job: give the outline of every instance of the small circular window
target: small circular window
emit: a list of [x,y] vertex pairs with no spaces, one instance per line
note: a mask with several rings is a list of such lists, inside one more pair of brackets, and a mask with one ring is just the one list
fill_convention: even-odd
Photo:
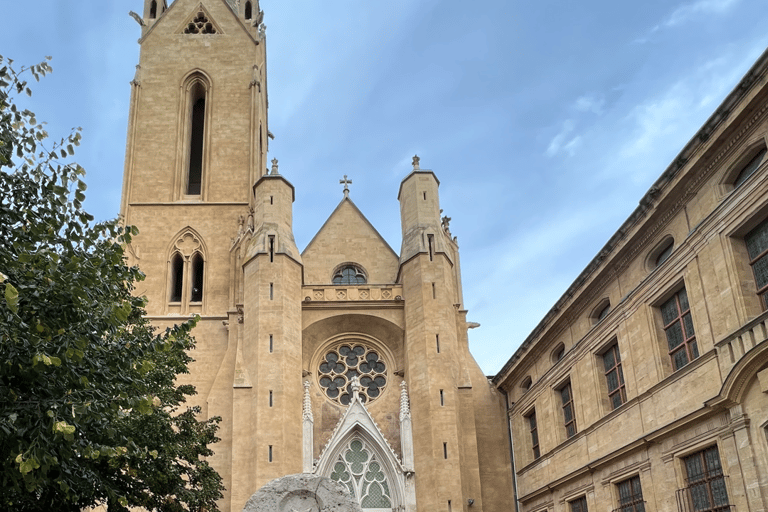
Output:
[[354,342],[352,343],[344,343],[327,351],[319,364],[318,373],[319,384],[328,398],[342,405],[348,405],[352,397],[352,391],[349,385],[354,376],[358,378],[361,386],[360,397],[363,402],[371,402],[380,396],[387,384],[386,365],[379,352],[361,343]]

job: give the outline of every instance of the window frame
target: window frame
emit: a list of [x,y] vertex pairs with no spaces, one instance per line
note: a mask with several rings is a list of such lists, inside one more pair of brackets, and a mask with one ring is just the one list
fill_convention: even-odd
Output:
[[[617,507],[613,512],[645,512],[645,500],[643,499],[642,484],[639,474],[635,474],[614,483]],[[629,485],[630,494],[622,498],[622,485]]]
[[[621,354],[618,343],[618,339],[613,338],[606,348],[597,354],[600,360],[605,385],[605,389],[609,406],[611,411],[618,409],[627,402],[626,383],[623,373],[623,367],[620,354]],[[612,391],[610,385],[609,375],[616,370],[617,373],[617,381],[619,385]],[[612,367],[607,369],[605,358],[608,353],[614,354],[614,359]],[[612,397],[618,394],[621,401],[618,405],[614,404]]]
[[[701,356],[698,346],[698,339],[695,332],[692,310],[685,283],[675,288],[674,292],[666,295],[666,298],[658,302],[656,307],[662,330],[664,333],[663,339],[670,362],[673,373],[679,371]],[[670,347],[670,335],[667,333],[672,332],[676,325],[679,326],[682,341],[673,347]],[[668,322],[665,322],[665,316],[664,309],[671,301],[675,301],[676,312],[676,316]],[[674,356],[682,350],[685,350],[686,360],[684,364],[677,366]],[[688,336],[685,321],[686,316],[690,317],[690,324],[692,335]],[[681,293],[685,293],[687,308],[683,311],[680,298]]]
[[569,512],[588,512],[588,505],[586,495],[582,495],[568,501],[568,506]]
[[750,252],[749,237],[762,228],[768,231],[768,217],[759,223],[743,236],[743,240],[747,250],[747,255],[749,259],[749,265],[752,271],[755,283],[755,292],[759,299],[760,304],[763,311],[768,310],[768,282],[760,288],[757,273],[754,266],[764,260],[768,263],[768,240],[766,244],[766,248],[754,256]]
[[[727,487],[727,477],[724,473],[718,445],[714,443],[697,449],[678,456],[679,462],[683,477],[683,487],[678,490],[678,501],[688,500],[689,505],[693,506],[694,494],[692,489],[705,487],[708,508],[695,508],[701,512],[723,512],[730,511],[732,506]],[[688,462],[694,459],[698,460],[703,470],[700,475],[691,476],[691,469]],[[712,485],[718,481],[725,499],[724,503],[715,504],[716,492]],[[712,459],[708,460],[707,453],[714,452],[716,456],[717,468],[710,469],[708,464]]]
[[671,256],[674,252],[675,248],[675,239],[670,233],[664,235],[648,254],[646,261],[646,267],[648,271],[652,271],[662,266]]
[[[211,129],[213,97],[213,83],[208,75],[200,69],[194,69],[185,76],[180,85],[181,91],[179,109],[179,136],[181,140],[181,152],[177,165],[177,192],[176,199],[186,201],[205,201],[207,197],[208,186],[210,179],[210,165]],[[200,190],[198,194],[189,193],[190,165],[191,161],[193,112],[200,91],[202,91],[205,105],[203,114],[202,141],[200,164]]]
[[[353,262],[345,262],[335,267],[331,274],[331,284],[334,286],[360,286],[369,284],[368,274],[362,266]],[[344,271],[349,270],[354,268],[355,278],[362,278],[363,282],[343,282],[345,278]],[[337,277],[341,277],[341,282],[335,282]]]
[[531,455],[533,456],[533,461],[539,460],[541,457],[541,453],[540,440],[538,434],[538,422],[536,416],[536,410],[534,406],[522,416],[529,434],[528,440],[529,439],[531,451]]
[[[563,382],[555,389],[560,397],[561,410],[564,430],[565,434],[565,440],[569,440],[578,434],[578,429],[577,425],[575,403],[573,393],[573,387],[570,378]],[[569,421],[567,413],[569,409],[571,418]],[[566,400],[564,393],[567,390],[568,399]],[[572,426],[572,430],[568,428]]]

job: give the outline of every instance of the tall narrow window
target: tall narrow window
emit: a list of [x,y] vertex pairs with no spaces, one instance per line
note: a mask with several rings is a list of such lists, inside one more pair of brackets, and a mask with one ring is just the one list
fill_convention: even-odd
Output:
[[273,462],[273,447],[274,446],[270,445],[268,447],[268,460],[269,462]]
[[150,5],[150,9],[149,18],[151,19],[155,19],[157,14],[157,4],[156,0],[153,0]]
[[529,425],[531,440],[532,451],[534,459],[538,459],[540,456],[540,449],[538,435],[537,423],[535,411],[533,411],[525,417]]
[[428,240],[429,260],[433,262],[434,250],[434,235],[430,234],[427,235]]
[[274,235],[270,235],[268,241],[270,262],[274,262],[275,239]]
[[184,258],[179,253],[175,253],[171,260],[171,279],[170,302],[181,302],[183,290]]
[[683,491],[682,495],[689,506],[688,509],[698,512],[727,512],[731,510],[717,447],[713,446],[683,458],[686,474],[686,487]]
[[271,283],[269,285],[269,299],[272,300],[273,300],[274,296],[274,285],[275,284]]
[[699,356],[690,310],[687,294],[684,287],[660,307],[672,365],[675,371],[681,368]]
[[757,293],[760,298],[763,309],[768,309],[768,220],[764,221],[745,236],[745,241],[747,248],[756,283]]
[[640,479],[638,475],[617,484],[617,486],[619,497],[619,512],[645,512]]
[[625,386],[618,344],[614,343],[602,356],[609,399],[611,405],[611,409],[615,409],[626,402],[626,395]]
[[250,1],[245,2],[245,19],[249,21],[252,17],[252,5]]
[[200,253],[196,253],[192,259],[192,280],[191,287],[190,302],[201,302],[203,297],[204,267],[204,261],[202,256]]
[[444,390],[440,389],[439,391],[440,399],[440,405],[443,406],[444,406]]
[[434,282],[432,284],[431,282],[432,294],[432,298],[435,299],[436,299],[436,286]]
[[203,166],[203,152],[205,128],[206,92],[204,87],[201,82],[196,82],[192,88],[190,97],[191,109],[191,114],[189,152],[189,164],[188,169],[186,194],[191,195],[200,195],[201,189]]
[[269,407],[273,407],[273,392],[271,389],[269,392]]
[[446,459],[448,458],[447,449],[447,442],[446,444],[444,441],[443,446],[444,459]]
[[440,345],[439,334],[436,334],[436,352],[439,353],[440,353]]
[[572,438],[576,433],[576,426],[574,406],[571,384],[569,382],[559,389],[561,398],[563,411],[564,423],[566,434],[566,438]]
[[272,353],[273,351],[273,336],[271,333],[269,336],[269,352]]

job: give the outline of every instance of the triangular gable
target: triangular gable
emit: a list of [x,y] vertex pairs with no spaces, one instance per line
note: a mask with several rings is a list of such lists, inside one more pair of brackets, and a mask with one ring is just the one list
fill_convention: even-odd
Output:
[[333,465],[338,455],[336,448],[343,446],[344,441],[356,434],[360,434],[379,448],[387,460],[398,470],[405,471],[397,455],[360,399],[359,395],[355,393],[351,402],[337,424],[329,440],[321,452],[315,467],[315,474],[330,474]]
[[[185,23],[172,30],[175,33],[183,33],[184,30],[197,14],[202,6],[210,21],[211,20],[210,13],[214,10],[215,4],[223,4],[236,23],[249,38],[257,45],[260,43],[249,30],[245,23],[245,20],[241,20],[231,4],[226,0],[205,0],[210,8],[205,8],[200,0],[198,0],[195,9],[189,10]],[[158,18],[140,38],[139,44],[142,44],[150,34],[154,32],[158,26],[167,21],[166,18],[175,17],[177,13],[173,12],[175,10],[184,9],[185,0],[175,0]],[[219,19],[213,26],[220,30],[217,33],[221,34],[223,20]],[[192,1],[188,3],[195,5]]]
[[304,281],[308,284],[330,284],[333,270],[339,265],[345,263],[355,263],[361,265],[368,275],[368,283],[373,284],[385,284],[394,282],[397,273],[398,256],[386,241],[351,200],[346,196],[334,210],[317,233],[302,252],[302,258],[304,265]]

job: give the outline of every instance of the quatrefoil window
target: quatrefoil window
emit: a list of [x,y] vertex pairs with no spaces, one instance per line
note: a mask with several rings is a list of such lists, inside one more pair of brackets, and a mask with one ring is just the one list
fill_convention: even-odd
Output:
[[188,23],[187,27],[183,30],[185,34],[215,34],[216,30],[203,11],[200,11],[192,21]]
[[361,401],[370,402],[379,397],[386,386],[386,365],[379,352],[360,343],[344,343],[335,348],[328,350],[320,363],[318,371],[319,384],[328,398],[342,405],[348,405],[352,397],[352,391],[349,385],[353,377],[358,377],[361,387],[359,394]]

